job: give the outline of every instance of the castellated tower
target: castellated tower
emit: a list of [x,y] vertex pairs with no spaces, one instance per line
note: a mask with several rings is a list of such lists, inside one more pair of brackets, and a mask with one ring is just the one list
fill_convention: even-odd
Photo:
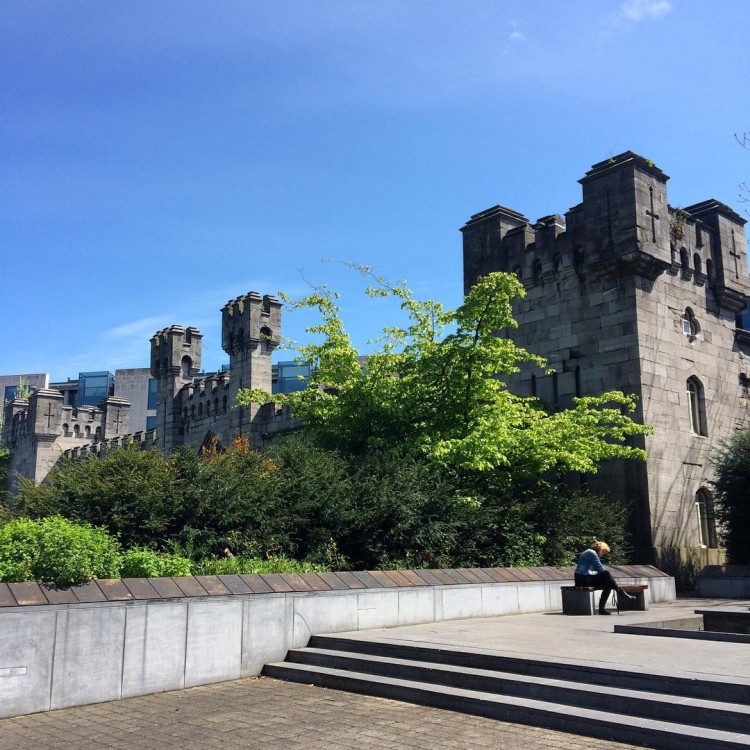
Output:
[[[256,291],[229,301],[222,309],[222,347],[230,358],[229,403],[235,405],[238,391],[242,389],[260,388],[270,393],[272,389],[272,372],[271,353],[280,342],[281,324],[281,304],[275,297],[268,295],[261,296]],[[230,422],[233,434],[253,434],[263,428],[259,425],[258,404],[235,408]]]
[[11,448],[8,488],[12,496],[16,491],[19,477],[26,477],[41,482],[66,451],[76,450],[91,444],[101,446],[103,440],[117,440],[128,432],[130,403],[120,398],[110,396],[96,406],[86,406],[76,407],[63,404],[63,394],[53,389],[38,389],[27,400],[16,399],[7,404],[5,410],[5,444]]
[[514,305],[519,328],[509,333],[519,345],[547,358],[554,371],[551,375],[529,365],[508,381],[512,391],[541,398],[553,408],[566,408],[576,396],[595,395],[615,388],[639,396],[637,419],[654,426],[654,434],[636,441],[647,450],[647,462],[612,462],[587,481],[592,489],[619,500],[630,509],[630,529],[637,562],[656,563],[679,574],[720,560],[711,492],[710,450],[737,428],[750,425],[750,334],[736,327],[735,316],[750,296],[744,220],[729,207],[712,199],[679,210],[668,205],[666,175],[650,161],[630,151],[594,165],[581,180],[583,200],[562,216],[550,214],[532,224],[521,214],[499,205],[475,215],[463,226],[464,289],[469,290],[478,277],[495,270],[516,272],[528,294]]
[[202,335],[196,328],[190,327],[184,329],[178,325],[173,325],[156,333],[151,339],[151,374],[157,381],[157,409],[156,430],[159,447],[167,453],[184,442],[184,429],[182,421],[182,390],[193,383],[193,378],[200,372],[201,364]]

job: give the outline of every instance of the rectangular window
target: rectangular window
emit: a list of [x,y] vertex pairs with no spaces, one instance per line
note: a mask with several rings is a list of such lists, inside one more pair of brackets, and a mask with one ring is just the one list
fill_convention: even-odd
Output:
[[148,395],[147,410],[153,410],[157,408],[157,379],[151,378],[148,383]]
[[156,428],[156,423],[157,417],[155,416],[147,416],[146,421],[146,428],[147,430],[151,430]]

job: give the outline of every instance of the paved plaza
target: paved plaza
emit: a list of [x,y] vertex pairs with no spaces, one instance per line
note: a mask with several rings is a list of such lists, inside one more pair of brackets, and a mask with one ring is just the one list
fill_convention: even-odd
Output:
[[[249,679],[83,707],[72,708],[0,721],[0,749],[5,750],[98,750],[105,747],[126,750],[239,750],[350,750],[369,748],[380,750],[436,750],[443,747],[458,750],[512,750],[590,750],[592,740],[583,737],[387,700],[263,678]],[[609,750],[627,750],[636,746],[597,741],[597,747]]]
[[[168,750],[257,748],[265,750],[385,748],[392,750],[452,748],[458,750],[501,749],[548,750],[589,750],[594,742],[598,748],[627,750],[636,746],[609,742],[404,703],[263,678],[253,678],[177,691],[0,720],[0,750],[135,748],[139,750]],[[611,631],[614,624],[679,617],[691,613],[694,608],[728,604],[720,601],[682,600],[672,604],[654,605],[649,612],[631,612],[611,617],[566,617],[553,613],[499,617],[363,632],[351,635],[502,653],[595,662],[685,675],[690,674],[737,682],[750,680],[750,650],[744,645],[616,634]]]

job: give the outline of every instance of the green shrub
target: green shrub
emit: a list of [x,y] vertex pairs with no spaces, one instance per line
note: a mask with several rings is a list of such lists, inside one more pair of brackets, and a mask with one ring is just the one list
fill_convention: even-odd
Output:
[[140,548],[131,548],[121,555],[122,567],[121,576],[134,578],[149,577],[184,576],[190,575],[192,571],[192,564],[190,560],[179,555],[164,553],[158,553],[151,550]]
[[94,578],[105,578],[118,577],[120,573],[119,543],[102,529],[95,528],[87,524],[74,524],[59,516],[36,520],[19,518],[0,527],[0,580],[8,582],[31,581],[47,582],[62,586],[84,583]]
[[558,487],[541,488],[529,510],[535,527],[544,538],[543,553],[543,565],[575,565],[578,557],[596,539],[606,540],[612,551],[608,561],[615,564],[623,564],[629,561],[631,550],[628,542],[627,527],[627,507],[585,490],[574,490]]
[[748,498],[748,487],[750,483],[750,430],[738,430],[728,442],[722,442],[712,457],[715,468],[716,478],[713,484],[715,493],[715,511],[718,522],[721,543],[726,549],[728,562],[737,565],[750,565],[750,502]]
[[308,562],[302,562],[282,556],[271,557],[267,559],[237,556],[230,558],[210,558],[201,561],[198,565],[199,574],[206,575],[218,575],[262,573],[266,574],[275,573],[291,573],[314,572],[323,569]]

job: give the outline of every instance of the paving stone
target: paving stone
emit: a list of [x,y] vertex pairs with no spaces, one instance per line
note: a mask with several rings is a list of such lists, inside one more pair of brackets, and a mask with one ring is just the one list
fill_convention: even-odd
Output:
[[231,593],[227,587],[222,583],[218,576],[207,575],[203,576],[196,576],[196,579],[209,595],[213,596],[226,595]]
[[117,601],[134,600],[133,596],[124,584],[121,579],[99,579],[97,582],[98,586],[108,601]]
[[383,584],[380,582],[367,571],[352,571],[353,575],[368,588],[375,589],[384,588]]
[[274,592],[281,593],[294,591],[294,587],[279,574],[261,574],[262,579],[269,585]]
[[167,577],[161,577],[159,578],[152,578],[148,579],[151,584],[161,598],[174,598],[183,597],[184,595],[181,590],[171,578]]
[[207,593],[204,587],[192,576],[181,576],[177,577],[173,577],[172,579],[186,596],[206,596]]
[[19,606],[29,606],[47,604],[48,602],[38,583],[23,582],[21,583],[12,583],[8,584],[11,593]]
[[160,598],[159,594],[151,583],[152,579],[142,578],[123,578],[123,582],[135,599],[140,600],[147,600]]
[[52,584],[41,584],[41,588],[46,598],[50,604],[62,604],[77,603],[78,601],[74,593],[67,587],[58,587]]
[[218,576],[220,580],[229,590],[233,594],[242,594],[255,593],[251,587],[238,575],[230,574]]
[[406,578],[415,586],[422,586],[427,585],[426,581],[418,575],[416,571],[410,570],[404,570],[399,572]]
[[318,574],[321,579],[333,590],[344,590],[349,588],[337,573],[329,572],[323,572]]
[[341,579],[350,589],[365,589],[368,587],[358,579],[354,574],[347,570],[337,571],[336,572],[337,577]]

